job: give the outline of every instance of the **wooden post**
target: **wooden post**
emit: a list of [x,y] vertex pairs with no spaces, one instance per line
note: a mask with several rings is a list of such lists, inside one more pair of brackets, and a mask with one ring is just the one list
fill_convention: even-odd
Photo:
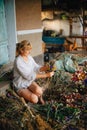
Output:
[[72,34],[72,19],[71,17],[69,22],[70,24],[70,32],[69,30],[70,37]]

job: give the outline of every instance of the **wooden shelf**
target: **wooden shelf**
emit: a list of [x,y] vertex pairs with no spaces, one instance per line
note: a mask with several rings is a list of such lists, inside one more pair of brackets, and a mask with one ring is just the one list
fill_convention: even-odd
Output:
[[69,36],[69,38],[78,38],[82,39],[87,38],[87,36],[79,35],[71,35],[73,36]]

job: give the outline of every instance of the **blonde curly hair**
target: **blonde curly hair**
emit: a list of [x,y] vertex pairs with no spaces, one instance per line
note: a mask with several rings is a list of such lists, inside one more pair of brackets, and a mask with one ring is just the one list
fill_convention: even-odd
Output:
[[32,48],[32,47],[29,41],[25,40],[21,41],[21,42],[16,44],[16,56],[17,56],[21,54],[21,51],[31,50]]

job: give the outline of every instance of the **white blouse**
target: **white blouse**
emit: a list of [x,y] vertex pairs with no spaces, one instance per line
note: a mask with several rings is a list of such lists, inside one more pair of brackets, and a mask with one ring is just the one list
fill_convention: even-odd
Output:
[[13,83],[16,89],[18,90],[22,88],[26,88],[30,86],[35,79],[36,77],[36,73],[38,73],[41,66],[36,63],[33,58],[29,55],[28,57],[28,61],[27,62],[23,60],[25,59],[21,58],[23,57],[19,55],[15,60],[14,63],[14,78]]

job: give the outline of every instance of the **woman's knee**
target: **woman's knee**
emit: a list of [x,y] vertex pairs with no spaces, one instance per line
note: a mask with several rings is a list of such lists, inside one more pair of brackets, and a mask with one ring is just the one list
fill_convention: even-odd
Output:
[[41,96],[43,93],[42,88],[38,87],[38,89],[37,87],[35,92],[37,96]]
[[36,94],[37,96],[41,96],[43,94],[43,90],[42,89],[38,84],[34,82],[35,83],[31,83],[33,84],[29,87],[29,90]]
[[32,94],[30,100],[32,103],[38,103],[38,96],[34,94]]
[[26,89],[21,89],[18,93],[19,96],[22,97],[23,97],[27,100],[33,103],[37,103],[38,101],[38,96],[34,94],[30,91]]

